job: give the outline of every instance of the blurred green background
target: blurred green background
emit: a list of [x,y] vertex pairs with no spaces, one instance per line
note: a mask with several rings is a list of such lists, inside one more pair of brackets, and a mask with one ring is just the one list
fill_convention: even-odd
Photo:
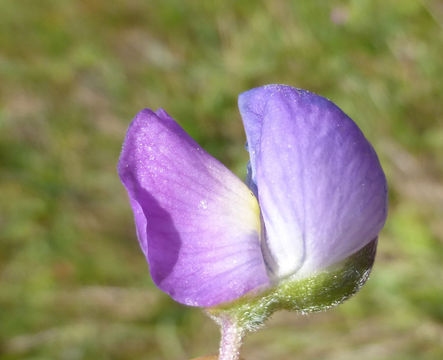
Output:
[[314,91],[333,100],[358,123],[380,155],[390,186],[390,214],[379,241],[379,251],[372,277],[358,295],[335,310],[306,317],[281,312],[275,315],[266,329],[245,338],[244,359],[443,359],[443,60],[443,6],[441,0],[408,0],[210,1],[0,0],[0,359],[186,359],[216,352],[219,343],[218,329],[199,309],[187,308],[173,302],[152,284],[144,257],[138,247],[128,198],[117,177],[116,165],[127,126],[136,112],[145,107],[164,107],[206,149],[243,177],[247,158],[244,135],[236,103],[238,93],[268,83],[284,83]]

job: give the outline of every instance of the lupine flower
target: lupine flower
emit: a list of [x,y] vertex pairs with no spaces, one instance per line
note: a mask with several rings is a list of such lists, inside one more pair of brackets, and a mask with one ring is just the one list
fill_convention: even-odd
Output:
[[[128,192],[135,219],[138,239],[149,264],[154,283],[175,300],[186,305],[205,307],[223,306],[233,302],[271,296],[261,308],[276,306],[278,295],[283,305],[292,299],[287,293],[275,293],[283,284],[304,283],[297,291],[302,293],[305,303],[297,305],[300,310],[316,309],[317,303],[305,299],[321,294],[319,303],[326,307],[339,302],[354,292],[365,280],[372,265],[378,233],[383,227],[387,212],[387,187],[385,177],[375,151],[354,122],[331,101],[307,91],[281,85],[269,85],[245,92],[239,96],[239,107],[245,128],[250,159],[246,184],[198,145],[164,110],[143,110],[135,117],[128,130],[118,166],[119,175]],[[322,278],[320,288],[313,282],[302,282],[328,272],[334,277],[352,277],[352,286],[330,297],[324,289],[328,287],[336,292],[341,283],[331,283]],[[364,265],[357,277],[351,276],[355,271],[336,273],[337,264],[344,264],[354,258],[353,266]]]

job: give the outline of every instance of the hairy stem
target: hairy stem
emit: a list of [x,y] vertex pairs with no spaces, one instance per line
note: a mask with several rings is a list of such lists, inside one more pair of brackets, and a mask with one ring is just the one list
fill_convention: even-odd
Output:
[[218,320],[221,327],[221,339],[219,353],[219,360],[238,360],[240,355],[240,348],[242,344],[242,340],[244,335],[244,332],[232,318],[228,317],[224,317]]

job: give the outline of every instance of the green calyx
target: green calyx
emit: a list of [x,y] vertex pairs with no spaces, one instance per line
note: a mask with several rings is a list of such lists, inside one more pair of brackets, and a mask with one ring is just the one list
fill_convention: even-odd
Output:
[[236,322],[237,326],[245,332],[258,330],[270,316],[277,310],[285,310],[296,311],[304,314],[314,312],[323,311],[340,304],[358,291],[368,278],[374,261],[377,239],[375,239],[366,246],[342,262],[312,276],[304,279],[294,279],[294,276],[283,280],[274,287],[258,295],[252,296],[245,296],[231,303],[208,309],[209,315],[215,319],[229,318]]

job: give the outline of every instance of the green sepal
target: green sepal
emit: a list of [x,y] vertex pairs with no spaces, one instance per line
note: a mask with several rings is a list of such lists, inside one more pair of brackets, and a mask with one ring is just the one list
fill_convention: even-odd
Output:
[[209,315],[215,319],[230,318],[245,332],[258,330],[270,316],[277,310],[289,310],[305,314],[313,312],[323,311],[338,305],[356,293],[368,279],[374,261],[377,242],[376,238],[366,246],[340,263],[335,265],[308,278],[298,279],[294,276],[282,280],[274,287],[254,296],[248,295],[230,303],[207,309]]

